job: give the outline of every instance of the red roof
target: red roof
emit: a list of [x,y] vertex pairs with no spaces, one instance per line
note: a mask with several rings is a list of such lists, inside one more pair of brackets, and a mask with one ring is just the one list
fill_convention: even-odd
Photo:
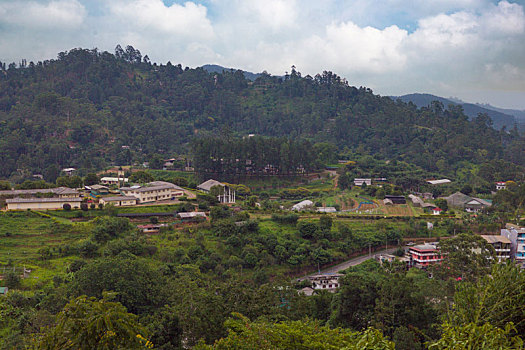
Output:
[[441,211],[443,210],[438,207],[436,207],[432,210],[435,211]]

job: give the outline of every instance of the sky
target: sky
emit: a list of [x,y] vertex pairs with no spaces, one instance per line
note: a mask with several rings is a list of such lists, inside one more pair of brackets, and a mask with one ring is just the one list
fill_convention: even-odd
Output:
[[131,45],[155,62],[197,67],[206,64],[215,64],[256,72],[266,71],[274,75],[284,75],[294,64],[302,75],[313,75],[329,70],[347,79],[351,86],[365,86],[382,95],[401,95],[411,93],[430,93],[445,97],[455,97],[468,102],[489,103],[498,107],[525,109],[525,0],[213,0],[196,1],[153,0],[0,0],[0,62],[36,61],[56,58],[58,53],[79,47],[113,51],[116,45]]

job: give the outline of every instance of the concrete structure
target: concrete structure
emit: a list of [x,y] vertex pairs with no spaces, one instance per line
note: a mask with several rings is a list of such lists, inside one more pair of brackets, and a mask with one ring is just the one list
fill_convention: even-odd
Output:
[[137,203],[137,198],[132,196],[113,196],[109,197],[103,197],[99,199],[99,203],[104,205],[111,204],[115,206],[129,206],[136,205]]
[[317,210],[317,212],[326,213],[333,213],[337,212],[336,208],[334,207],[318,207]]
[[354,185],[357,186],[363,186],[361,185],[366,184],[367,186],[371,186],[372,184],[372,179],[370,178],[355,178],[354,181]]
[[481,235],[481,237],[487,241],[491,245],[492,245],[496,252],[496,257],[500,263],[501,262],[507,260],[511,258],[511,243],[510,239],[502,235]]
[[230,204],[236,202],[236,191],[226,184],[220,182],[212,179],[210,179],[197,186],[197,189],[207,193],[211,192],[211,188],[217,186],[222,187],[221,193],[217,197],[220,203]]
[[66,168],[62,169],[62,173],[63,171],[66,175],[70,176],[74,175],[73,174],[76,170],[77,169],[70,167],[72,168]]
[[15,190],[4,190],[0,191],[0,197],[32,197],[38,195],[42,195],[42,194],[60,198],[72,198],[79,197],[80,193],[77,190],[66,187],[59,187],[55,188],[39,189]]
[[426,182],[429,184],[434,185],[438,185],[442,184],[451,183],[451,180],[447,179],[440,179],[436,180],[427,180]]
[[410,247],[408,253],[410,260],[410,265],[420,268],[425,268],[432,264],[440,263],[444,258],[436,244],[427,243],[425,244],[417,245]]
[[141,230],[142,230],[143,233],[158,233],[162,227],[168,227],[168,224],[149,224],[145,225],[137,225],[137,228]]
[[509,239],[511,243],[511,256],[515,261],[517,263],[525,267],[525,227],[521,227],[517,225],[511,224],[506,224],[506,228],[501,230],[501,235]]
[[129,181],[129,179],[124,177],[103,177],[100,179],[100,183],[106,185],[117,185],[120,183],[128,183]]
[[312,284],[312,288],[315,290],[326,290],[333,293],[338,289],[340,284],[338,279],[344,275],[342,274],[334,273],[332,274],[324,274],[309,276],[308,279]]
[[176,215],[181,219],[187,219],[202,218],[206,219],[206,214],[203,212],[181,212]]
[[127,197],[134,197],[137,199],[137,203],[146,203],[165,200],[169,200],[174,198],[179,197],[184,195],[184,190],[176,185],[166,182],[160,181],[156,181],[147,184],[146,186],[140,186],[124,187],[120,188],[120,192]]
[[7,210],[25,210],[29,209],[34,210],[50,210],[63,209],[64,204],[69,204],[74,209],[80,208],[80,205],[83,199],[78,197],[76,198],[14,198],[6,200]]
[[291,210],[296,211],[301,211],[313,206],[314,203],[310,200],[305,200],[296,204],[291,207]]

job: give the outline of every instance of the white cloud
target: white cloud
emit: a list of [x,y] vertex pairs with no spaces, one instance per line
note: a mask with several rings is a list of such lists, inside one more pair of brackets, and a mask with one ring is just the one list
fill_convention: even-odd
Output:
[[25,2],[14,2],[0,3],[0,23],[28,28],[39,29],[48,29],[65,28],[70,29],[80,26],[86,17],[86,11],[83,5],[76,0],[54,0],[46,3],[41,3],[33,1]]
[[140,31],[145,30],[149,31],[150,36],[154,32],[161,32],[166,35],[184,35],[194,39],[206,40],[212,38],[214,34],[212,26],[207,16],[207,9],[202,5],[191,2],[187,2],[181,5],[175,3],[170,6],[166,6],[161,0],[135,0],[133,1],[110,1],[109,6],[112,15],[118,19],[123,23],[127,24],[128,30]]
[[517,4],[510,3],[506,1],[500,1],[496,7],[484,14],[481,19],[488,33],[498,35],[498,34],[507,35],[523,34],[525,29],[525,17],[523,7]]

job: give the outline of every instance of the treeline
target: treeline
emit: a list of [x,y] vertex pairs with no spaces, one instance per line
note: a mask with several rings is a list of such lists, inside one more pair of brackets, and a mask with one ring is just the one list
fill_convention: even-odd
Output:
[[[241,71],[226,71],[222,73],[209,73],[200,68],[192,69],[178,65],[153,63],[133,47],[117,48],[115,54],[96,50],[76,49],[59,53],[57,59],[17,66],[13,64],[0,68],[0,177],[19,182],[35,173],[43,174],[46,181],[54,182],[61,168],[72,166],[81,170],[81,175],[109,164],[122,165],[181,154],[188,154],[190,142],[195,135],[213,135],[228,127],[234,136],[253,134],[288,138],[295,141],[308,138],[313,143],[325,143],[340,151],[349,151],[358,154],[373,154],[381,159],[403,159],[426,170],[450,174],[465,162],[477,164],[498,159],[525,166],[523,154],[525,141],[516,130],[496,130],[491,127],[491,120],[485,114],[469,121],[459,106],[444,106],[438,102],[420,110],[414,105],[375,95],[370,89],[353,87],[345,80],[330,71],[305,77],[294,68],[282,78],[263,73],[254,83],[247,81]],[[324,152],[323,162],[336,153]],[[295,171],[293,167],[279,169],[285,173]]]
[[286,138],[266,137],[257,136],[245,138],[234,138],[227,136],[223,137],[206,137],[197,139],[192,142],[192,147],[195,171],[203,179],[216,176],[222,179],[229,180],[241,177],[252,176],[279,175],[298,175],[307,174],[320,168],[320,163],[314,148],[310,142],[305,140],[294,140]]

